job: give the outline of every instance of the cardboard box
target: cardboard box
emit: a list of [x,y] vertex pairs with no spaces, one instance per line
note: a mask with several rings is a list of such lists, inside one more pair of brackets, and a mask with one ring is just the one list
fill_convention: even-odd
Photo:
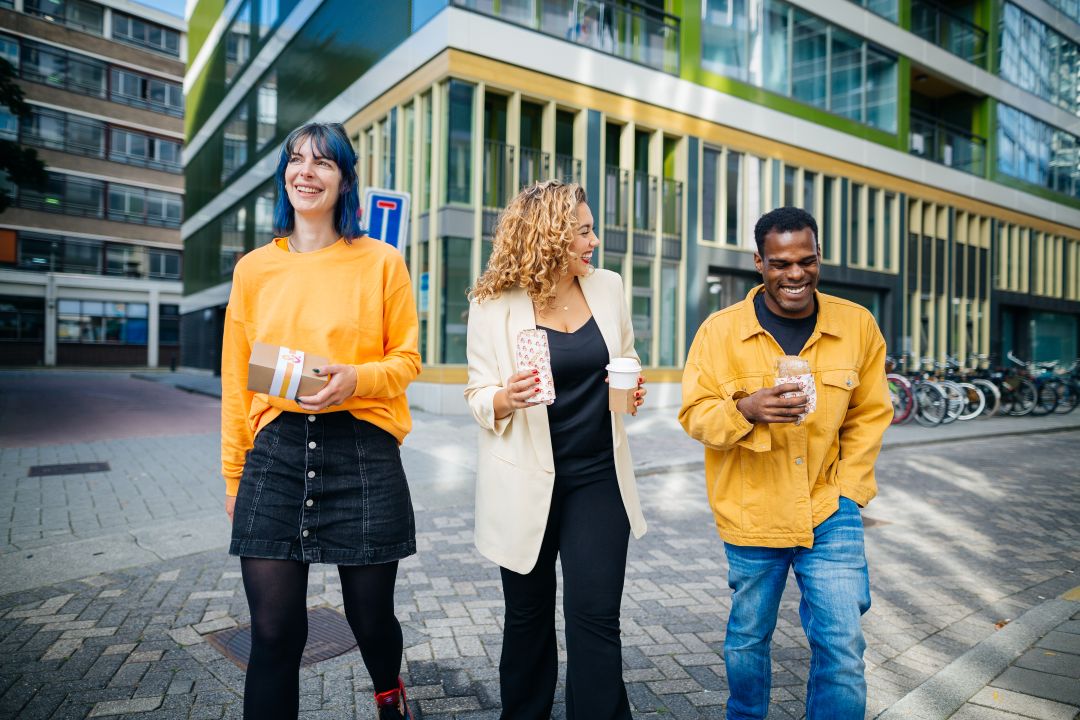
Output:
[[320,391],[326,384],[329,378],[313,374],[313,369],[324,367],[329,364],[329,359],[319,356],[306,354],[302,351],[285,347],[256,342],[253,347],[249,361],[247,390],[295,401],[297,397],[310,396]]
[[636,399],[633,394],[637,391],[637,388],[624,389],[609,387],[609,411],[614,412],[628,414],[632,414],[635,410],[635,405]]

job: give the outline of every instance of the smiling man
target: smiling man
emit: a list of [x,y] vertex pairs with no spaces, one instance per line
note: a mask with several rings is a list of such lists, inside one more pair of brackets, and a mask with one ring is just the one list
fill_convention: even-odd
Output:
[[[688,434],[705,445],[705,471],[710,503],[729,563],[729,585],[733,592],[724,650],[729,685],[728,720],[763,720],[768,712],[771,683],[770,643],[789,568],[793,568],[802,596],[799,612],[811,649],[806,705],[808,720],[862,720],[866,705],[861,618],[871,604],[860,511],[876,494],[874,464],[893,412],[885,381],[885,342],[871,313],[856,304],[817,292],[820,258],[815,218],[801,209],[786,207],[767,212],[755,225],[755,265],[764,280],[744,300],[709,317],[696,334],[683,375],[683,403],[678,418]],[[797,384],[776,384],[776,358],[792,354],[808,361],[816,390],[816,408],[807,414],[808,400]]]

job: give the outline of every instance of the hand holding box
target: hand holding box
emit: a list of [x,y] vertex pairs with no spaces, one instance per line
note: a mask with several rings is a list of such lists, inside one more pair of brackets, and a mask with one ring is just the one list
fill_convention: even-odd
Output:
[[249,361],[247,390],[294,401],[299,396],[313,395],[321,390],[328,381],[328,377],[315,375],[313,370],[328,365],[330,360],[321,356],[306,354],[304,351],[281,346],[257,342],[253,346]]

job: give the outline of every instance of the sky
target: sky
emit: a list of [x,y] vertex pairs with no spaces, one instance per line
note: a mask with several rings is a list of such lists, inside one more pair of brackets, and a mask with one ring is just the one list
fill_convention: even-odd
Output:
[[135,0],[140,4],[164,11],[181,18],[184,18],[185,0]]

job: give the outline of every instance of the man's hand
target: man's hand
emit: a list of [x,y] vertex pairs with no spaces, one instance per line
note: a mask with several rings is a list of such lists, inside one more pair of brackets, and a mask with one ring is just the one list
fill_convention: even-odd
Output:
[[297,402],[302,409],[309,412],[316,412],[329,407],[340,405],[352,396],[355,392],[357,379],[355,366],[347,365],[327,365],[316,369],[317,374],[324,376],[329,375],[330,379],[324,388],[314,395],[298,397]]
[[236,504],[236,496],[232,496],[226,495],[225,500],[225,511],[231,523],[232,519],[233,520],[235,504]]
[[[794,423],[805,411],[807,400],[806,395],[800,391],[800,386],[795,382],[771,387],[764,388],[738,400],[735,407],[750,423]],[[790,397],[780,397],[786,393],[796,393]]]

